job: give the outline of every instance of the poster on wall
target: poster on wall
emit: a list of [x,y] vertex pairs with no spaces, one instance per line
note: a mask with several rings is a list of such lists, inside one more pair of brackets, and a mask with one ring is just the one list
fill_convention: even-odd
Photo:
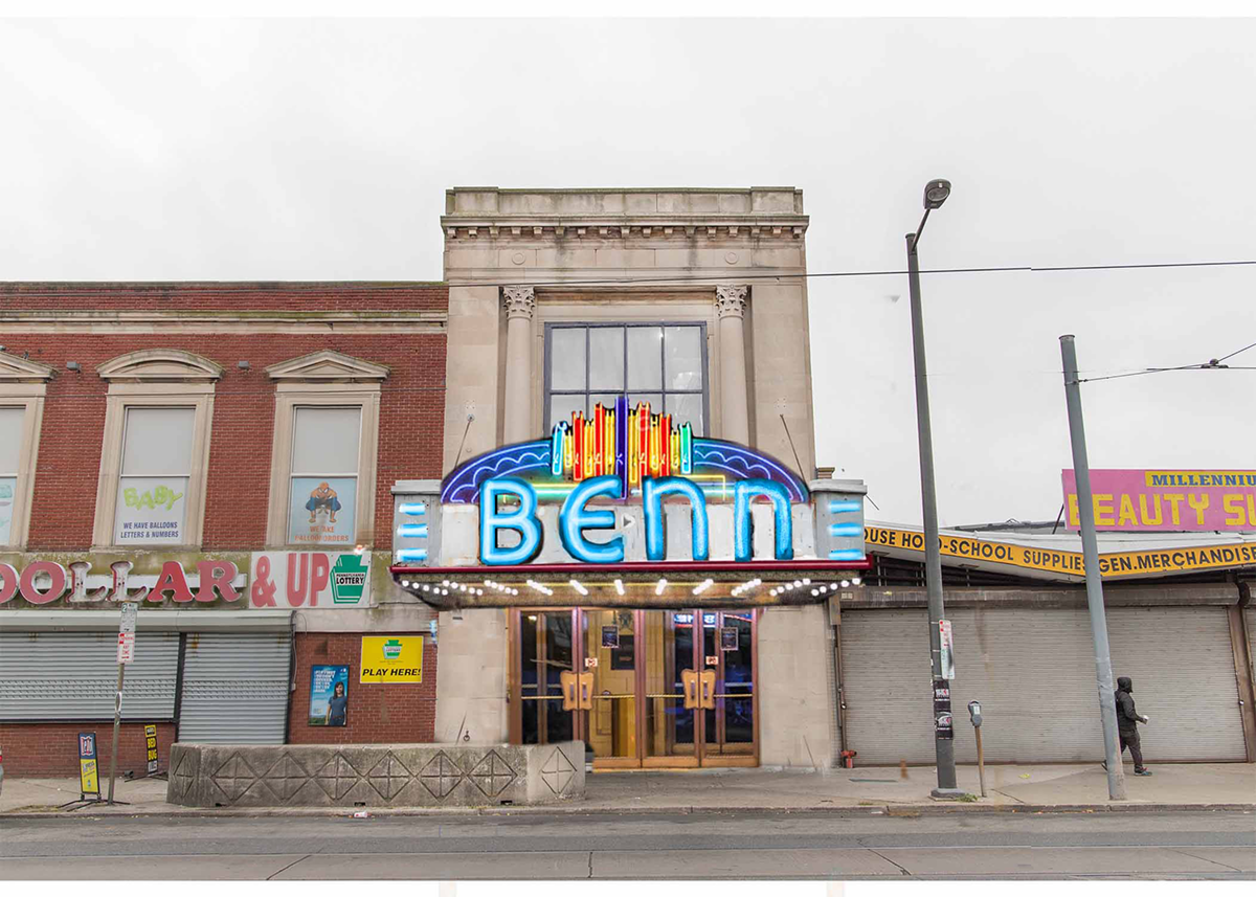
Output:
[[127,477],[120,479],[115,512],[115,543],[119,545],[145,543],[183,544],[185,540],[184,527],[187,482],[187,477]]
[[0,477],[0,545],[7,545],[10,541],[11,536],[12,518],[16,486],[16,477]]
[[370,577],[371,553],[307,551],[287,552],[255,552],[251,558],[249,582],[249,607],[254,608],[362,608],[370,605]]
[[311,670],[309,726],[342,727],[346,726],[347,714],[349,669],[348,665],[313,665]]
[[145,726],[146,754],[146,773],[150,776],[155,775],[158,771],[159,762],[157,732],[157,726],[149,724]]
[[356,477],[294,477],[291,481],[288,541],[293,544],[353,545],[355,536]]
[[413,684],[422,682],[422,665],[423,643],[422,635],[392,635],[388,636],[363,636],[362,641],[360,667],[360,683],[395,684]]

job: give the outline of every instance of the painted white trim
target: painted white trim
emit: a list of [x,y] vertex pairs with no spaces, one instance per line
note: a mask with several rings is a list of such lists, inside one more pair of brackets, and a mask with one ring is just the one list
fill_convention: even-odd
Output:
[[46,391],[46,383],[13,383],[0,381],[0,407],[23,407],[22,429],[9,539],[7,543],[0,543],[0,548],[21,550],[25,548],[29,533],[29,529]]
[[15,356],[8,353],[0,352],[0,382],[11,384],[22,382],[30,383],[45,382],[55,376],[55,369],[48,365]]
[[[215,385],[211,382],[186,382],[182,383],[111,383],[108,395],[92,538],[93,550],[133,550],[141,545],[115,546],[114,528],[126,408],[140,406],[193,407],[195,412],[191,460],[185,510],[186,547],[200,548],[203,535]],[[177,547],[161,544],[162,550]]]
[[272,380],[291,380],[327,382],[332,381],[365,381],[386,379],[391,371],[388,367],[339,353],[332,350],[322,350],[303,356],[274,364],[264,369]]
[[104,380],[161,381],[216,380],[222,376],[223,367],[210,359],[190,352],[170,349],[150,349],[128,353],[105,362],[97,367],[97,374]]
[[359,406],[361,410],[361,434],[359,448],[357,492],[355,507],[355,540],[351,550],[358,545],[373,546],[378,452],[380,383],[290,382],[281,380],[276,383],[276,404],[268,506],[266,550],[292,550],[305,551],[331,547],[344,550],[344,546],[289,545],[288,534],[289,489],[295,410],[299,406]]

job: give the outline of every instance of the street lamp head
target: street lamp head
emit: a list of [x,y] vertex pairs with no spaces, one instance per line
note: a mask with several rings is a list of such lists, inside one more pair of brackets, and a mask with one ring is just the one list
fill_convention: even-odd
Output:
[[926,186],[924,194],[924,208],[930,210],[939,208],[949,196],[951,185],[949,181],[944,179],[936,179],[929,182]]

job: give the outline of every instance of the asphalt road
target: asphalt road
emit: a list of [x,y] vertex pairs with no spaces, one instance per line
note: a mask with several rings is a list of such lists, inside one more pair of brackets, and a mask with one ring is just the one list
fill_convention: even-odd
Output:
[[257,818],[4,819],[0,824],[0,879],[579,879],[776,878],[903,879],[1033,878],[1256,879],[1256,813],[1126,813],[1017,815],[969,814],[907,818],[848,814],[767,812],[636,815],[529,815],[487,817]]

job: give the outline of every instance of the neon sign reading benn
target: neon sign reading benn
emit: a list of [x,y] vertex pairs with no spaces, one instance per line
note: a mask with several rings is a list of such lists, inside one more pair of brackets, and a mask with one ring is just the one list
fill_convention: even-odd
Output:
[[[480,488],[480,558],[485,565],[517,565],[529,563],[541,550],[544,532],[536,513],[539,501],[531,484],[517,477],[500,477],[487,479]],[[582,481],[566,497],[559,512],[558,531],[564,548],[574,558],[582,563],[615,564],[625,560],[622,534],[603,542],[590,542],[585,536],[585,530],[614,529],[616,520],[613,510],[587,508],[588,501],[599,496],[617,497],[623,483],[614,475],[600,475]],[[684,496],[690,503],[693,537],[692,558],[697,561],[709,560],[709,545],[706,500],[703,491],[687,478],[668,476],[642,479],[647,558],[651,561],[665,561],[662,499],[669,495]],[[774,510],[774,557],[779,560],[793,559],[790,499],[784,485],[767,480],[753,479],[737,482],[734,487],[734,557],[739,562],[752,560],[752,533],[751,502],[756,496],[770,499]],[[520,541],[512,548],[500,548],[497,533],[503,529],[517,532]],[[518,504],[504,511],[499,500],[510,495]]]

